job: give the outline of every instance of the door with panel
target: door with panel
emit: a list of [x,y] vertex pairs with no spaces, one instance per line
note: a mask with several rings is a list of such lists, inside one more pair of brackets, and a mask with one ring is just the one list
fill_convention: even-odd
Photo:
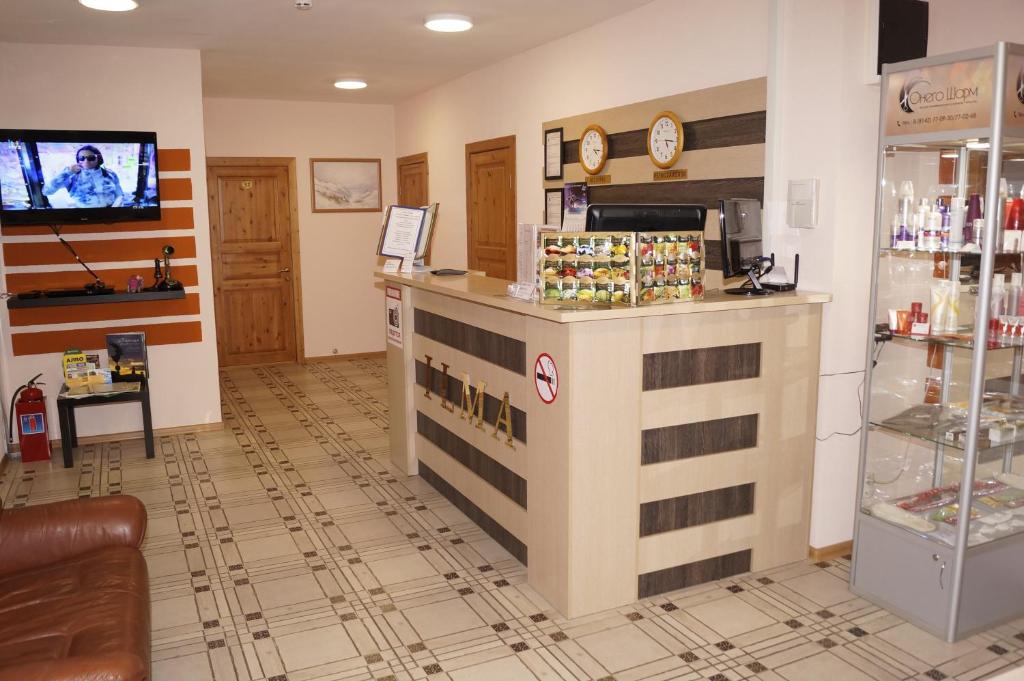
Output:
[[261,166],[225,165],[208,167],[209,204],[219,362],[223,366],[297,361],[295,299],[293,287],[292,200],[288,166]]
[[[429,177],[427,154],[426,152],[397,158],[398,204],[402,206],[418,207],[428,205],[429,201],[428,197]],[[431,250],[432,242],[429,242],[424,257],[424,263],[429,265],[431,261]]]
[[516,279],[516,239],[515,136],[508,136],[466,145],[468,267],[472,270],[481,270],[489,276],[505,279]]

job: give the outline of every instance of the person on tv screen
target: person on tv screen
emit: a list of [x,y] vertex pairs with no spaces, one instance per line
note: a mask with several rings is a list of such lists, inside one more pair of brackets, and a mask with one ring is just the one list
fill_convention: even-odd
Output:
[[43,188],[43,194],[52,195],[61,189],[65,189],[78,207],[87,208],[117,207],[123,204],[124,196],[117,173],[103,167],[103,157],[99,149],[91,145],[84,145],[77,150],[75,163],[68,166],[57,175],[48,181]]

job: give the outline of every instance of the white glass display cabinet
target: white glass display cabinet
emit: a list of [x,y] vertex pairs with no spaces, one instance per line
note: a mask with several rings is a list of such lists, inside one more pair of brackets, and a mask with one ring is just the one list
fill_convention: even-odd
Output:
[[1021,393],[1021,358],[1024,347],[1024,294],[1021,277],[1024,260],[1024,46],[1002,43],[993,47],[890,65],[883,71],[869,340],[864,396],[852,590],[949,642],[1024,614],[1024,397]]

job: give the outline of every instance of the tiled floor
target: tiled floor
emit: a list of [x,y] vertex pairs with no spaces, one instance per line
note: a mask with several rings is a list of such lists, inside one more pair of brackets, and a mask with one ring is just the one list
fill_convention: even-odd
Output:
[[83,447],[72,470],[36,464],[7,466],[0,493],[10,506],[116,493],[135,494],[149,506],[150,526],[145,548],[152,581],[154,681],[442,679],[496,681],[567,679],[682,679],[808,681],[924,679],[980,679],[1023,662],[1024,620],[950,646],[848,593],[848,562],[802,563],[668,594],[613,611],[567,622],[525,584],[525,568],[420,479],[398,476],[387,461],[385,370],[380,361],[361,360],[229,370],[222,375],[225,430],[159,438],[157,459],[145,461],[140,440]]

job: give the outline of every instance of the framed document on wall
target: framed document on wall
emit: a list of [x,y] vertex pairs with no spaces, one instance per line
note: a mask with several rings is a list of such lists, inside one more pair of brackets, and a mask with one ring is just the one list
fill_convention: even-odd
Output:
[[561,229],[564,203],[563,200],[563,190],[559,188],[545,190],[545,224],[560,227]]
[[544,135],[545,157],[545,180],[554,180],[563,178],[563,128],[557,128],[545,131]]

